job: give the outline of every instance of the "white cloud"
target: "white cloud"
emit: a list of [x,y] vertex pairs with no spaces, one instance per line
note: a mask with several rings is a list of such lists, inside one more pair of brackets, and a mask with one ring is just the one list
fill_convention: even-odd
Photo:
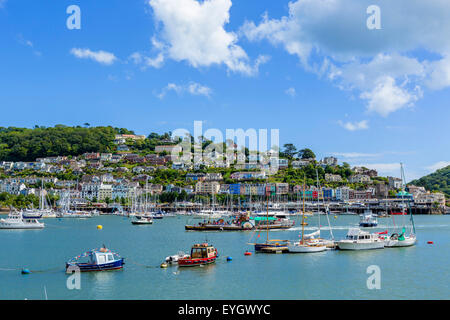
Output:
[[385,117],[395,111],[410,105],[414,102],[421,96],[421,92],[419,88],[417,88],[418,93],[414,94],[403,88],[396,85],[395,80],[390,77],[380,78],[372,92],[363,92],[359,97],[368,101],[367,108],[369,112],[375,112]]
[[[373,4],[373,0],[296,0],[288,4],[288,14],[278,19],[271,19],[265,12],[259,24],[248,20],[241,28],[240,32],[251,41],[259,41],[266,40],[275,46],[281,46],[290,54],[297,56],[303,68],[329,80],[343,90],[357,90],[360,98],[367,101],[367,109],[383,116],[412,105],[422,97],[422,89],[439,90],[450,86],[450,18],[450,1],[432,0],[424,2],[420,0],[380,0],[376,3],[381,9],[382,30],[369,30],[366,26],[366,8]],[[430,61],[413,58],[415,50],[424,50],[432,55]]]
[[362,153],[355,152],[341,153],[336,152],[331,154],[338,157],[349,158],[360,158],[373,157],[377,157],[381,155],[381,154]]
[[339,120],[338,122],[339,124],[340,125],[347,130],[351,131],[364,130],[368,129],[369,128],[367,120],[363,120],[359,122],[353,122],[355,123],[349,122],[344,122]]
[[286,90],[285,91],[286,94],[292,97],[295,97],[296,96],[296,92],[295,88],[291,87]]
[[178,95],[180,95],[186,92],[192,95],[200,95],[208,97],[210,97],[212,91],[209,87],[193,82],[188,83],[190,84],[184,85],[179,85],[172,83],[170,83],[164,88],[162,90],[157,96],[159,97],[157,98],[163,99],[168,92],[173,91]]
[[425,168],[425,169],[429,170],[433,172],[448,166],[450,165],[450,161],[440,161],[432,165]]
[[85,59],[91,59],[101,64],[108,65],[110,65],[114,63],[117,59],[115,55],[111,53],[107,52],[101,50],[96,52],[89,49],[72,48],[70,52],[73,55],[78,58]]
[[400,176],[400,164],[398,163],[372,163],[370,164],[365,163],[361,164],[356,164],[353,166],[364,167],[371,169],[377,170],[378,174],[382,176]]
[[153,10],[155,18],[162,26],[159,35],[160,41],[153,37],[152,42],[154,48],[160,50],[157,57],[147,61],[148,65],[160,67],[166,57],[178,61],[185,61],[195,68],[217,65],[225,65],[229,71],[250,75],[257,74],[260,64],[267,62],[268,58],[260,55],[252,65],[244,49],[237,44],[238,38],[237,34],[225,30],[224,26],[229,23],[230,15],[231,0],[212,0],[199,2],[195,0],[149,0],[149,4]]

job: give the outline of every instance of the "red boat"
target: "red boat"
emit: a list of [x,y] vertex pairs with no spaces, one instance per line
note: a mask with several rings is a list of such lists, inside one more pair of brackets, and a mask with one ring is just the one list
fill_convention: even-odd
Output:
[[391,215],[407,215],[407,212],[391,212]]
[[215,262],[218,256],[217,249],[207,243],[200,244],[196,244],[192,246],[191,251],[191,255],[185,258],[178,259],[178,266],[182,267],[195,266],[210,264]]

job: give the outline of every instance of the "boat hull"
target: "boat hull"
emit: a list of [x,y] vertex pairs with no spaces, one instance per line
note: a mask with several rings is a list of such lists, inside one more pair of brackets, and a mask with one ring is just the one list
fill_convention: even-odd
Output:
[[288,245],[288,249],[290,253],[309,253],[322,252],[327,250],[327,247],[325,246],[312,246],[306,245],[294,244],[292,245]]
[[378,224],[379,223],[360,223],[360,227],[376,227]]
[[196,259],[186,258],[178,259],[178,266],[181,267],[192,267],[197,266],[210,264],[215,263],[215,262],[217,258],[217,254],[216,256],[207,258],[200,258]]
[[396,240],[390,239],[386,240],[385,245],[385,247],[391,248],[398,247],[407,247],[412,246],[416,244],[416,238],[405,238],[405,240]]
[[341,250],[366,250],[379,249],[383,249],[385,245],[384,241],[370,242],[361,242],[347,241],[343,240],[345,241],[338,241],[337,243],[337,247]]
[[286,252],[288,251],[288,247],[286,244],[282,243],[255,243],[254,246],[255,252],[278,252],[276,251]]
[[81,272],[101,271],[105,271],[122,269],[124,264],[124,260],[122,257],[122,259],[114,261],[110,263],[107,263],[99,265],[95,264],[79,263],[66,263],[66,272],[71,272],[70,267],[78,267]]

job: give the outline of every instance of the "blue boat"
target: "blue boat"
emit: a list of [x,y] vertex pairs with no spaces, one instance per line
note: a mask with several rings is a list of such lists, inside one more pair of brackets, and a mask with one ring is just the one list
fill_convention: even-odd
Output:
[[368,209],[366,209],[364,213],[365,214],[360,215],[360,224],[359,222],[360,227],[376,227],[378,224],[377,218],[373,215],[372,211]]
[[[70,273],[78,269],[78,270],[82,272],[95,271],[100,271],[115,270],[123,268],[124,263],[124,259],[120,258],[118,254],[113,252],[105,247],[99,249],[95,249],[88,251],[83,254],[73,258],[66,263],[66,272]],[[86,263],[79,260],[83,258],[88,258]]]

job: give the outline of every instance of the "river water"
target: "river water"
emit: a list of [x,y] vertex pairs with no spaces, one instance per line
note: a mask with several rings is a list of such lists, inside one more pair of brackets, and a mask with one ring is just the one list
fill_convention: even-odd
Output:
[[[181,216],[155,220],[153,225],[133,226],[128,218],[115,216],[102,216],[86,219],[44,219],[46,226],[43,230],[0,230],[0,299],[90,299],[269,299],[273,300],[284,299],[448,299],[450,295],[449,283],[450,239],[450,216],[414,216],[418,241],[417,246],[406,248],[394,248],[365,251],[342,251],[336,250],[310,254],[254,254],[246,257],[243,252],[254,249],[247,243],[255,240],[256,234],[252,232],[197,232],[184,230],[184,224],[200,221]],[[123,256],[126,263],[123,270],[102,272],[82,273],[80,280],[81,288],[69,290],[66,283],[69,276],[64,273],[65,261],[92,248],[98,248],[104,245]],[[209,241],[218,249],[220,256],[216,263],[208,266],[180,269],[176,267],[158,268],[165,257],[181,251],[189,252],[191,244]],[[349,227],[358,226],[359,216],[330,216],[332,229],[336,239],[343,238]],[[269,231],[270,239],[298,239],[301,228],[297,216],[295,229],[283,231]],[[367,282],[372,273],[367,273],[367,268],[372,265],[379,266],[381,289],[368,289]],[[393,225],[401,225],[403,217],[379,219],[379,227],[373,231],[393,230]],[[318,216],[307,218],[309,224],[306,228],[310,232],[318,226]],[[326,218],[321,216],[322,236],[326,238],[330,235]],[[19,271],[26,267],[33,272],[25,276]],[[97,230],[97,225],[103,225],[103,230]],[[259,239],[267,238],[264,231]],[[229,255],[233,261],[226,262]]]

